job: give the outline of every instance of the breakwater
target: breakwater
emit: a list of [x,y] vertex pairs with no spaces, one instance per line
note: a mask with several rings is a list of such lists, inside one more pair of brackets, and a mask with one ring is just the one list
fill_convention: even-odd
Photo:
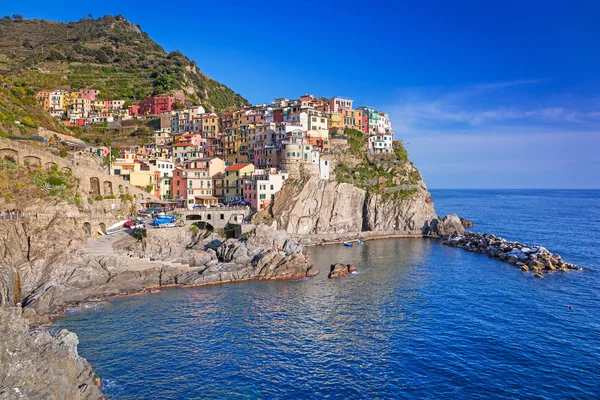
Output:
[[543,277],[542,273],[557,271],[567,272],[569,270],[576,270],[581,269],[577,265],[565,262],[559,254],[553,254],[545,248],[541,246],[530,246],[522,243],[509,241],[491,234],[483,234],[466,231],[461,234],[455,234],[447,236],[443,239],[443,244],[464,249],[471,252],[486,254],[490,257],[512,264],[519,267],[524,271],[533,271],[537,277]]

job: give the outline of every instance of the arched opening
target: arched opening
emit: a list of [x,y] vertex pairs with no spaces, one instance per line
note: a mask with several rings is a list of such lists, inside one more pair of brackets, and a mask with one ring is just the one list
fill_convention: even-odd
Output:
[[120,194],[123,194],[123,185],[119,184],[118,189]]
[[126,194],[129,194],[129,187],[127,186],[126,185],[125,190]]
[[50,170],[54,168],[56,168],[59,166],[56,163],[52,162],[46,162],[45,164],[45,168],[48,170]]
[[25,156],[23,159],[24,164],[27,165],[35,167],[42,167],[42,162],[40,158],[36,156]]
[[90,180],[90,191],[93,197],[100,196],[100,188],[99,179],[96,177],[91,177]]
[[104,181],[103,186],[103,190],[104,196],[112,196],[113,194],[112,182],[108,181]]
[[195,226],[199,226],[197,227],[201,230],[206,230],[210,232],[212,232],[214,231],[214,227],[210,224],[204,221],[200,221],[193,224],[191,225]]
[[107,234],[106,226],[102,221],[99,225],[99,232],[103,234]]
[[207,215],[207,220],[211,220],[211,215],[209,212]]
[[87,222],[86,221],[83,225],[84,234],[86,238],[87,238],[91,237],[92,233],[92,227],[91,223]]
[[198,214],[194,215],[187,215],[186,217],[186,221],[200,221],[202,220],[202,216],[201,214]]
[[225,219],[225,214],[223,213],[220,214],[220,219],[223,220]]
[[1,149],[0,150],[0,157],[4,158],[5,160],[9,160],[15,162],[13,163],[17,163],[19,162],[18,151],[15,150],[11,148],[3,148]]

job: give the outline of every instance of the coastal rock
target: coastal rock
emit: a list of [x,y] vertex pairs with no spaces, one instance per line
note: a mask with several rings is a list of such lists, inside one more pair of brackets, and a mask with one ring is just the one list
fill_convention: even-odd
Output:
[[21,316],[21,311],[19,307],[1,307],[0,312],[0,340],[2,351],[0,351],[0,399],[18,399],[22,398],[49,399],[102,399],[103,397],[97,385],[98,378],[87,361],[79,356],[77,352],[78,340],[75,334],[66,330],[60,331],[56,336],[52,336],[47,332],[30,332],[27,320]]
[[354,265],[348,264],[346,264],[336,263],[331,265],[329,275],[328,273],[328,278],[332,279],[336,278],[345,277],[350,273],[358,271]]
[[460,220],[461,223],[464,228],[474,227],[472,226],[476,225],[471,221],[470,221],[465,218],[461,217]]
[[[443,244],[464,249],[468,251],[485,254],[496,259],[507,262],[521,268],[524,271],[532,271],[538,274],[545,272],[560,270],[576,270],[580,268],[573,264],[565,263],[562,259],[560,255],[551,253],[546,249],[540,246],[530,246],[517,242],[511,242],[493,235],[465,231],[461,234],[440,235]],[[456,218],[452,217],[450,225],[455,226]]]
[[447,236],[457,234],[463,234],[465,230],[460,218],[455,214],[450,214],[441,219],[435,218],[430,222],[429,227],[427,234],[433,236]]
[[404,199],[370,193],[351,184],[324,180],[314,177],[295,180],[285,184],[281,191],[277,193],[271,208],[258,213],[256,219],[268,222],[275,221],[278,228],[288,233],[301,235],[320,234],[343,234],[367,231],[391,231],[404,234],[422,235],[423,229],[436,215],[429,194],[421,180],[416,186],[415,193]]

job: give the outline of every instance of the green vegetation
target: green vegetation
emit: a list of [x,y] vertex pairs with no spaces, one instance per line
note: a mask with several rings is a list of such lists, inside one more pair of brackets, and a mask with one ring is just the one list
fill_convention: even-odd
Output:
[[29,169],[30,182],[46,192],[51,196],[76,203],[78,202],[76,199],[75,184],[76,180],[72,175],[70,171],[62,171],[55,167],[49,170],[38,168]]
[[405,148],[404,144],[402,140],[397,140],[393,142],[393,144],[394,154],[398,160],[407,162],[409,161],[408,154],[408,153]]
[[178,51],[168,53],[137,26],[119,15],[95,19],[88,17],[77,22],[63,23],[49,21],[4,19],[0,24],[0,38],[10,38],[0,48],[0,73],[9,74],[17,84],[33,91],[62,88],[76,90],[84,88],[100,89],[100,99],[116,98],[137,102],[149,95],[167,93],[177,90],[182,90],[190,102],[203,105],[206,109],[218,112],[248,104],[247,100],[227,87],[208,77],[198,69],[195,63]]
[[35,91],[29,88],[14,85],[12,80],[0,75],[0,132],[2,137],[21,136],[30,136],[34,134],[37,127],[41,126],[58,132],[67,133],[67,129],[57,120],[37,106],[35,98]]
[[133,196],[128,194],[121,194],[119,197],[122,202],[133,202],[134,200]]
[[343,183],[349,183],[354,185],[371,193],[382,194],[385,188],[397,186],[394,182],[394,173],[387,170],[383,167],[367,161],[364,161],[352,168],[345,165],[340,165],[335,170],[338,182]]
[[152,184],[148,184],[145,188],[145,190],[147,193],[151,193],[153,189],[153,185]]
[[366,150],[366,143],[364,134],[360,131],[355,129],[345,128],[344,131],[344,135],[347,137],[348,143],[353,154],[358,155],[363,155]]

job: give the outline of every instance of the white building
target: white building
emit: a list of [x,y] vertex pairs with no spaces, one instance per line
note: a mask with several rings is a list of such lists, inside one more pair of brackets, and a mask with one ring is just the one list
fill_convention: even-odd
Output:
[[375,153],[389,153],[393,152],[392,141],[393,143],[393,136],[390,134],[379,134],[368,137],[368,148],[370,152]]

